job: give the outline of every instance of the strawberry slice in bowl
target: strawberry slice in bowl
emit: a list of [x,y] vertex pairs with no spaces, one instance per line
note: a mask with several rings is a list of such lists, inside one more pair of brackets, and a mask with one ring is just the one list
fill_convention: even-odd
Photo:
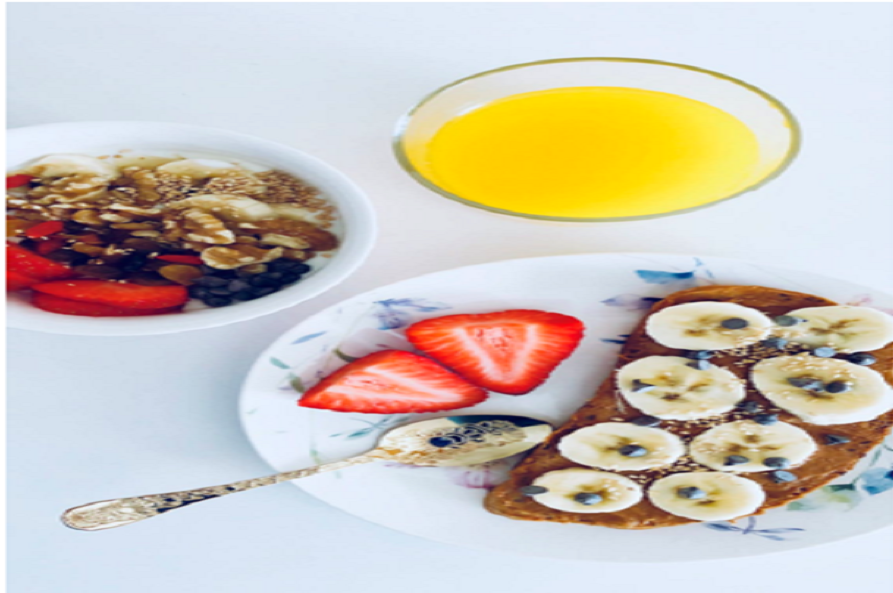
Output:
[[495,392],[516,395],[526,394],[545,382],[556,367],[576,349],[583,337],[584,327],[581,321],[573,317],[561,314],[535,310],[518,309],[492,313],[451,315],[422,321],[411,325],[406,331],[406,336],[415,347],[476,385]]
[[104,280],[61,280],[32,286],[35,291],[74,301],[97,303],[125,309],[163,309],[179,307],[185,304],[189,298],[187,289],[181,285],[147,286]]
[[409,352],[394,350],[386,350],[371,354],[350,363],[334,372],[304,394],[297,404],[302,407],[325,409],[332,411],[383,414],[435,412],[468,407],[484,401],[487,397],[486,391],[473,385],[454,373],[425,357]]
[[36,307],[44,311],[67,315],[94,317],[126,317],[143,316],[175,313],[180,311],[181,307],[173,307],[154,309],[123,308],[105,304],[67,299],[40,292],[34,292],[30,302]]

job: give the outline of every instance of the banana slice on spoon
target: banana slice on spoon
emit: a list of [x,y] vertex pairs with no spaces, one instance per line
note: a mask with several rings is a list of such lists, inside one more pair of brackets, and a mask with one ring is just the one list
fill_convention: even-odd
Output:
[[691,472],[673,474],[655,481],[647,492],[652,503],[659,508],[671,514],[699,521],[725,521],[752,514],[765,502],[765,492],[757,482],[736,475],[723,472]]
[[632,480],[621,475],[608,472],[576,468],[546,472],[537,478],[531,486],[522,488],[522,492],[532,497],[536,502],[557,510],[579,513],[607,513],[626,509],[640,502],[643,497],[642,487]]
[[679,437],[663,429],[639,426],[629,423],[607,422],[579,429],[561,439],[558,445],[559,452],[566,458],[579,464],[608,470],[629,471],[638,471],[670,465],[685,454],[685,445]]
[[670,348],[693,350],[721,350],[742,347],[758,342],[768,336],[773,326],[772,320],[758,310],[732,303],[705,301],[684,304],[668,307],[653,314],[648,318],[645,329],[649,336],[659,343]]
[[776,421],[768,425],[749,420],[743,420],[723,424],[705,431],[692,440],[689,446],[690,454],[693,460],[713,470],[737,472],[758,472],[783,469],[800,465],[815,453],[817,449],[816,443],[806,431],[788,423]]
[[691,420],[713,416],[730,411],[745,397],[745,383],[731,372],[703,361],[694,361],[683,357],[667,356],[651,356],[639,359],[626,365],[618,370],[616,379],[618,387],[624,397],[630,404],[648,414],[662,419],[673,420]]
[[815,348],[820,347],[830,347],[840,352],[852,352],[876,350],[883,347],[893,341],[893,317],[875,309],[856,306],[828,306],[797,309],[775,319],[780,327],[775,330],[776,334],[789,340]]
[[810,423],[821,425],[845,424],[872,420],[893,408],[893,392],[882,376],[874,370],[839,359],[818,357],[802,354],[795,356],[783,356],[764,360],[752,367],[751,378],[754,386],[771,402]]

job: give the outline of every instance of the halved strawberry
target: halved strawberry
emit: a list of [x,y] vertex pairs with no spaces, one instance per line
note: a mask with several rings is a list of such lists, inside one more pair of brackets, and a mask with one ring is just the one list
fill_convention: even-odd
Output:
[[174,254],[168,254],[164,255],[160,255],[155,258],[158,260],[179,264],[196,265],[201,265],[205,262],[198,256]]
[[29,183],[33,178],[32,176],[24,174],[15,174],[17,175],[6,176],[6,189],[10,189],[18,187],[23,186]]
[[126,309],[99,303],[72,300],[38,292],[34,292],[32,296],[32,303],[35,307],[50,312],[68,315],[96,317],[111,317],[142,316],[173,313],[180,311],[181,307],[174,307],[154,309]]
[[454,315],[421,321],[408,327],[405,335],[414,346],[475,384],[495,392],[517,395],[528,393],[544,382],[555,368],[576,349],[583,335],[584,327],[581,321],[571,316],[535,310],[511,310],[495,313]]
[[37,242],[34,247],[36,252],[41,255],[46,255],[62,249],[67,243],[66,239],[59,237],[49,237]]
[[189,297],[186,287],[179,285],[149,286],[102,280],[65,280],[39,284],[32,287],[35,291],[77,301],[105,304],[120,308],[147,309],[155,309],[181,306],[186,303]]
[[326,409],[334,411],[383,414],[429,412],[457,409],[477,404],[487,398],[487,393],[431,360],[413,353],[394,350],[387,350],[374,353],[352,362],[333,373],[305,393],[297,405],[304,407]]
[[36,284],[42,281],[12,270],[7,269],[6,274],[6,288],[7,292],[27,289]]
[[67,266],[58,262],[45,258],[17,244],[8,242],[6,254],[7,269],[17,272],[24,275],[44,281],[68,278],[74,275],[73,271]]

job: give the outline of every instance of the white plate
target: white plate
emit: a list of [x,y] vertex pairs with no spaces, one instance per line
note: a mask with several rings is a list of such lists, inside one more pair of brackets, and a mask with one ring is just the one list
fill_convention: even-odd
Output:
[[[283,335],[257,361],[244,385],[240,413],[247,435],[262,457],[280,472],[354,455],[372,447],[381,431],[413,417],[337,413],[296,407],[299,389],[344,363],[343,357],[358,357],[383,348],[408,348],[402,329],[420,319],[447,314],[495,311],[510,308],[544,309],[576,316],[586,323],[586,338],[572,357],[563,363],[546,384],[524,397],[493,394],[488,401],[464,412],[528,415],[559,423],[591,396],[613,366],[621,342],[653,300],[690,286],[715,284],[760,285],[811,293],[844,303],[893,308],[893,297],[850,283],[811,274],[721,258],[647,254],[587,254],[499,262],[434,273],[383,287],[344,301],[308,319]],[[767,554],[838,540],[893,524],[893,442],[866,457],[852,473],[799,501],[735,523],[709,523],[642,531],[627,531],[596,527],[515,521],[490,514],[480,506],[487,487],[502,480],[511,464],[505,461],[477,468],[411,468],[391,464],[370,464],[294,482],[307,492],[349,513],[400,531],[438,541],[537,556],[585,560],[654,562],[712,559]]]

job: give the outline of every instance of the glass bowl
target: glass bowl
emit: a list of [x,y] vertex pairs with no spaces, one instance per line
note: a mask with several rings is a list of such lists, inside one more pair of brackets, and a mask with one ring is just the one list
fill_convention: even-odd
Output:
[[[648,219],[696,210],[725,201],[761,187],[781,174],[792,162],[799,150],[801,136],[799,127],[791,111],[777,99],[757,87],[724,74],[686,65],[647,59],[621,58],[570,58],[539,61],[509,66],[484,72],[456,81],[437,90],[425,97],[398,121],[392,145],[400,165],[422,185],[448,198],[467,205],[497,213],[545,221],[592,222]],[[412,162],[419,162],[431,138],[449,121],[478,107],[509,96],[558,88],[583,86],[626,87],[675,94],[712,105],[736,117],[752,131],[758,142],[760,158],[753,174],[743,188],[726,195],[718,195],[707,204],[638,216],[594,218],[550,216],[507,210],[486,205],[444,189],[423,174]]]

